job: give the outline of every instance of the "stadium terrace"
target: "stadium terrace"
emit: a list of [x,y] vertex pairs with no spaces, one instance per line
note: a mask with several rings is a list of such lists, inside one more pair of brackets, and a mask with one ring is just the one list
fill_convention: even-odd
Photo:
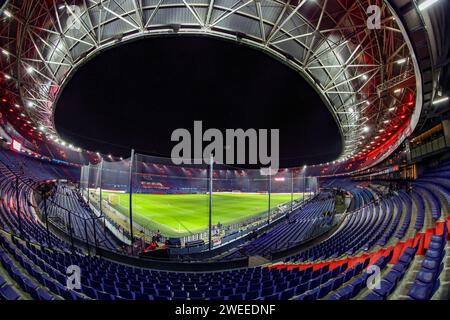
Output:
[[[86,302],[104,312],[126,311],[129,318],[137,311],[140,317],[183,318],[246,317],[302,316],[309,305],[320,318],[343,307],[348,315],[356,312],[346,300],[361,300],[373,309],[372,301],[383,301],[383,309],[392,301],[405,300],[402,316],[423,301],[450,299],[450,5],[448,0],[291,0],[209,1],[205,0],[127,1],[0,0],[0,312],[11,306],[16,317],[22,309],[36,311],[40,306],[60,317],[57,306],[81,311]],[[339,300],[330,308],[320,308],[320,301]],[[438,314],[438,304],[429,305],[425,310]],[[26,309],[19,306],[23,300],[34,300]],[[98,301],[110,301],[106,308]]]

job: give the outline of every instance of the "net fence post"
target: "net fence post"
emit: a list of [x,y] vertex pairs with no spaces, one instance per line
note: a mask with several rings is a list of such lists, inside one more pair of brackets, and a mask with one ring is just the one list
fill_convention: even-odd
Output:
[[208,239],[208,243],[209,251],[211,251],[212,247],[212,201],[213,181],[213,162],[214,160],[212,154],[210,157],[210,165],[209,184],[209,220]]
[[17,175],[16,174],[15,181],[16,200],[17,212],[18,223],[20,236],[23,240],[24,238],[25,240],[24,235],[22,223],[22,219],[20,206],[19,191],[19,176]]
[[135,150],[133,148],[131,151],[130,165],[129,178],[129,216],[130,228],[131,248],[131,253],[134,254],[134,247],[133,249],[134,241],[133,223],[132,202],[132,196],[133,188],[132,190],[133,176],[132,178],[133,171],[133,167],[135,154]]
[[100,191],[99,200],[99,204],[100,216],[104,215],[103,214],[102,199],[102,189],[103,171],[103,167],[104,159],[102,158],[100,165],[99,171],[100,169],[99,185]]
[[89,206],[90,203],[90,177],[91,165],[89,162],[88,166],[87,181],[87,202]]
[[268,182],[268,211],[267,224],[270,224],[271,206],[271,190],[272,186],[271,171],[273,169],[269,168],[269,173],[268,177],[269,181]]
[[70,210],[65,209],[68,215],[69,229],[71,244],[72,253],[73,252],[75,251],[73,235],[72,223],[71,218],[71,214]]
[[305,177],[306,179],[305,171],[303,171],[303,184],[302,197],[302,201],[304,205],[305,202],[305,192],[306,184]]
[[43,202],[44,207],[45,223],[46,227],[47,239],[49,248],[51,248],[51,238],[49,228],[48,216],[47,199],[47,195],[43,192],[42,191],[42,196],[44,203]]
[[87,220],[84,220],[84,228],[86,241],[86,245],[88,254],[89,257],[90,255],[90,251],[89,240],[88,235]]
[[292,169],[291,172],[291,203],[290,210],[292,213],[293,209],[293,201],[294,195],[293,197],[294,189],[294,174]]
[[97,240],[96,227],[96,219],[95,217],[92,221],[93,225],[93,231],[94,243],[96,250],[98,246]]

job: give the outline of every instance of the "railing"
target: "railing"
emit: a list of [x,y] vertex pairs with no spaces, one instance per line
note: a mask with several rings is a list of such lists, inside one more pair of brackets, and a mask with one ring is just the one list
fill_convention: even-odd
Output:
[[433,140],[412,148],[410,153],[411,157],[411,161],[414,161],[424,157],[428,155],[431,155],[435,153],[443,150],[449,147],[446,143],[445,138],[443,135]]

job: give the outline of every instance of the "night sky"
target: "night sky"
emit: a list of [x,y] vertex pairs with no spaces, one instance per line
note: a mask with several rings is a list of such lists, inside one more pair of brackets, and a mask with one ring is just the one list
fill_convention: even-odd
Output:
[[178,128],[185,128],[192,132],[194,120],[202,120],[204,128],[232,129],[241,128],[255,128],[280,129],[280,160],[283,167],[317,163],[334,160],[342,149],[338,129],[331,115],[317,94],[303,78],[291,69],[260,51],[238,44],[210,38],[177,36],[140,40],[104,52],[79,69],[64,89],[56,107],[55,120],[57,131],[69,143],[94,151],[128,157],[131,149],[153,155],[169,156],[174,143],[170,141],[172,131]]

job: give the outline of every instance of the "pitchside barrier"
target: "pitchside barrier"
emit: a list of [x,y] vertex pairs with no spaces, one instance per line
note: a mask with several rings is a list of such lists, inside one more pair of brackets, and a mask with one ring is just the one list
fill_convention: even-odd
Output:
[[[312,198],[318,191],[317,178],[306,176],[306,168],[280,169],[276,175],[266,176],[259,170],[244,170],[215,164],[183,165],[175,165],[168,159],[145,156],[132,152],[132,157],[121,161],[102,161],[96,165],[91,164],[81,169],[80,188],[87,202],[94,208],[97,215],[105,217],[108,228],[122,240],[141,239],[148,241],[155,235],[157,230],[161,231],[161,241],[171,238],[179,238],[183,246],[188,242],[204,240],[209,249],[226,244],[283,217],[287,212],[294,210],[303,200],[294,199],[299,195],[300,199]],[[187,201],[180,207],[173,196],[186,195]],[[220,196],[222,208],[211,199]],[[152,197],[149,204],[145,195],[157,195],[161,197]],[[190,202],[190,198],[198,198],[197,202]],[[219,227],[212,222],[222,222]],[[261,198],[250,197],[258,194]],[[222,193],[231,197],[221,197]],[[238,195],[244,197],[241,202]],[[242,207],[244,202],[247,207]]]
[[[189,255],[193,258],[206,258],[210,256],[206,253],[212,252],[211,256],[219,254],[229,249],[231,244],[234,247],[240,244],[243,240],[248,240],[248,236],[255,232],[255,233],[259,234],[271,228],[282,221],[284,219],[286,212],[278,214],[275,218],[271,219],[269,224],[267,223],[267,219],[262,219],[260,223],[256,224],[250,225],[244,230],[235,230],[235,232],[225,235],[218,244],[213,246],[212,250],[205,252],[208,248],[208,243],[201,246],[188,248],[176,248],[170,249],[171,254],[178,255]],[[296,205],[294,210],[298,209],[304,203]]]
[[[109,211],[107,207],[103,208],[104,212],[102,213],[100,212],[95,205],[96,200],[92,197],[91,199],[90,207],[94,213],[97,217],[104,217],[106,226],[111,233],[118,239],[124,243],[128,245],[131,245],[131,241],[129,233],[125,231],[125,233],[123,228],[119,228],[119,226],[115,221],[111,219],[109,214],[105,212],[105,211]],[[126,222],[126,219],[123,220]]]
[[[118,198],[113,196],[109,195],[102,202],[102,213],[98,211],[99,203],[99,198],[97,193],[90,191],[90,204],[95,213],[99,216],[103,215],[107,217],[107,226],[110,231],[125,243],[130,244],[129,232],[125,236],[123,228],[117,228],[117,224],[113,221],[121,220],[126,225],[127,219],[123,214],[119,212],[110,205],[112,199],[112,204],[117,204]],[[225,226],[226,230],[225,234],[217,241],[213,242],[213,248],[225,245],[258,230],[267,225],[267,212],[263,212],[260,216],[249,219],[243,222]],[[136,222],[132,222],[135,230],[135,235],[140,237],[145,236],[149,240],[155,234],[154,230],[148,229]],[[171,249],[174,254],[190,254],[200,252],[208,249],[208,244],[189,248]],[[192,235],[179,238],[183,247],[188,242],[192,242],[198,240],[207,240],[208,233],[206,232],[198,233]],[[270,219],[270,223],[278,220],[284,217],[289,210],[273,210]],[[295,210],[304,203],[296,199],[292,208]],[[162,236],[160,241],[165,242],[167,237]],[[288,204],[287,208],[291,208]]]
[[[267,211],[258,216],[239,223],[232,224],[224,226],[225,232],[221,237],[220,241],[213,242],[213,247],[217,247],[228,243],[259,229],[268,224]],[[126,217],[110,205],[110,196],[108,196],[108,200],[102,200],[102,207],[103,213],[109,217],[113,216],[117,219],[123,220],[124,224],[127,220]],[[208,232],[204,232],[196,233],[189,236],[179,237],[182,247],[187,243],[202,240],[207,240]],[[133,226],[136,231],[135,235],[140,237],[145,236],[148,240],[155,234],[155,230],[151,230],[141,225],[137,222],[133,222]],[[178,254],[198,252],[207,249],[207,244],[202,246],[192,247],[185,250],[181,249],[174,249],[172,250]],[[280,210],[276,209],[271,212],[270,223],[284,217],[289,210]],[[295,210],[303,203],[296,201],[292,208]],[[96,204],[98,200],[95,195],[91,197],[92,204]],[[161,242],[165,242],[169,237],[161,236]],[[116,228],[113,233],[120,234],[123,238],[123,232],[119,232]]]

